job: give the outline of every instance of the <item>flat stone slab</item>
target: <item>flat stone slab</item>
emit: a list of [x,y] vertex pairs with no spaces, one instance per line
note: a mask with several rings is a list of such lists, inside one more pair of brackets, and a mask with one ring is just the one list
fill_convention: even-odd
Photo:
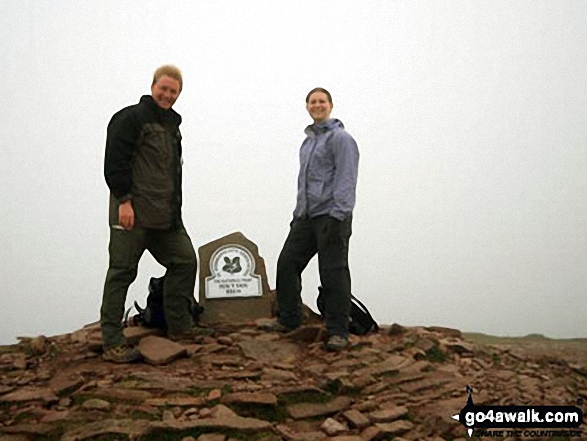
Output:
[[111,404],[107,401],[97,398],[93,398],[86,401],[82,404],[82,408],[86,409],[87,410],[100,410],[105,411],[110,409],[111,408]]
[[157,407],[196,407],[204,405],[207,401],[203,398],[199,397],[169,397],[165,398],[151,398],[144,401],[145,405]]
[[395,421],[408,413],[408,409],[403,406],[397,406],[393,407],[372,412],[369,416],[373,422],[382,423]]
[[320,416],[326,416],[334,414],[347,408],[353,402],[350,398],[342,396],[338,397],[327,403],[301,403],[288,406],[287,410],[290,416],[294,419],[302,419]]
[[171,341],[165,338],[153,336],[149,336],[142,339],[139,344],[138,348],[141,353],[147,362],[154,365],[168,364],[177,359],[187,356],[187,352],[186,348],[179,344]]
[[16,403],[34,401],[42,401],[47,402],[54,401],[58,401],[58,397],[55,395],[51,389],[43,388],[23,388],[4,395],[0,397],[0,402],[7,403]]
[[234,403],[247,404],[260,405],[277,406],[277,398],[274,394],[268,393],[253,393],[243,392],[241,393],[234,393],[228,394],[223,397],[221,401],[226,404]]
[[383,432],[385,436],[395,436],[404,434],[408,432],[414,428],[414,424],[409,421],[405,420],[400,420],[390,423],[377,423],[375,426]]
[[342,435],[340,436],[331,437],[327,440],[329,441],[364,441],[366,440],[362,437],[357,435]]
[[63,396],[68,395],[72,393],[81,387],[84,383],[84,378],[76,373],[71,373],[67,374],[59,374],[52,378],[49,382],[49,386],[55,394],[59,396]]
[[269,422],[253,418],[246,418],[235,416],[226,418],[213,418],[182,422],[177,421],[163,422],[154,422],[150,423],[150,432],[178,431],[179,432],[187,430],[200,428],[215,429],[228,429],[245,431],[250,432],[270,431],[273,425]]
[[270,341],[248,340],[237,344],[243,351],[246,357],[268,364],[285,361],[291,359],[295,360],[301,351],[299,346],[294,343],[282,340],[278,341]]
[[132,420],[128,419],[118,420],[109,419],[84,425],[67,432],[63,435],[60,441],[81,441],[103,435],[126,435],[131,439],[135,439],[147,432],[149,425],[149,421],[139,420]]
[[116,399],[119,400],[133,400],[140,401],[152,398],[153,394],[147,391],[141,390],[132,389],[124,388],[117,388],[112,387],[108,388],[100,388],[92,390],[91,395],[95,397]]
[[141,340],[146,337],[151,336],[162,336],[165,334],[163,330],[155,328],[148,328],[141,326],[131,326],[124,329],[123,333],[127,341],[131,344],[137,344]]
[[351,409],[343,413],[343,417],[354,427],[360,429],[366,428],[370,423],[369,418],[359,411],[355,409]]

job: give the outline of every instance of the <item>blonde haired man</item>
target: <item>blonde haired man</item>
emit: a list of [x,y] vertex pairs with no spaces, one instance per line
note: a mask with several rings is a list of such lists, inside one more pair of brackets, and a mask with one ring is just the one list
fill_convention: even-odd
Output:
[[181,71],[175,66],[166,65],[156,69],[151,87],[151,94],[142,96],[139,103],[122,109],[113,116],[108,126],[104,170],[106,181],[110,191],[110,261],[105,283],[101,311],[101,322],[105,360],[120,363],[132,362],[141,358],[138,350],[129,346],[124,338],[121,325],[128,287],[136,278],[139,261],[144,251],[148,250],[159,263],[167,268],[164,284],[164,305],[168,336],[179,339],[193,329],[191,310],[194,303],[194,292],[197,263],[193,245],[184,227],[181,216],[182,193],[181,189],[182,157],[181,135],[179,129],[182,119],[172,108],[182,89]]

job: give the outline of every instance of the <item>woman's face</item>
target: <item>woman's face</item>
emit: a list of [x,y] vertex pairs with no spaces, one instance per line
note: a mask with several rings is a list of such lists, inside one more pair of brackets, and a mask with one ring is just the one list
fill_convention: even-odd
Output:
[[310,97],[306,105],[306,109],[316,124],[317,123],[324,122],[330,118],[330,114],[333,108],[332,102],[330,103],[326,94],[322,92],[314,92]]

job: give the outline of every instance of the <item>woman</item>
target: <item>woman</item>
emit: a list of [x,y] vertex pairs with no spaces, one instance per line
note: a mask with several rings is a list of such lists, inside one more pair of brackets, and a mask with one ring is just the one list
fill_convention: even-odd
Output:
[[299,327],[302,321],[301,274],[313,256],[318,253],[320,279],[323,289],[326,328],[329,336],[326,346],[328,350],[339,351],[347,347],[351,284],[348,262],[348,251],[356,189],[359,155],[357,144],[338,119],[329,118],[333,108],[332,98],[329,92],[322,88],[315,88],[306,96],[306,109],[314,122],[305,129],[306,137],[300,149],[300,165],[297,200],[290,231],[279,257],[277,268],[277,286],[278,318],[271,326],[272,330],[286,332]]

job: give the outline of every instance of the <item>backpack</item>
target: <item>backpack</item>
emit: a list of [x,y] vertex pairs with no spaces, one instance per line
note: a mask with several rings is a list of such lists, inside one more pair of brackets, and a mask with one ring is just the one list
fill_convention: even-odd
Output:
[[[351,293],[351,307],[349,321],[349,332],[356,335],[364,335],[370,332],[378,332],[379,327],[364,304],[353,295]],[[325,309],[324,304],[323,290],[322,286],[318,286],[319,294],[317,300],[317,307],[323,318],[325,316],[324,309]]]
[[[135,325],[140,325],[146,327],[167,330],[163,302],[163,288],[165,276],[157,278],[154,277],[150,279],[146,306],[144,309],[139,306],[138,302],[134,301],[134,307],[137,310],[138,314],[129,319],[129,315],[132,309],[132,307],[127,310],[125,316],[125,325],[129,326],[129,320]],[[197,301],[193,298],[193,302],[190,306],[190,311],[195,324],[199,322],[199,315],[203,312],[204,308],[198,305]]]

